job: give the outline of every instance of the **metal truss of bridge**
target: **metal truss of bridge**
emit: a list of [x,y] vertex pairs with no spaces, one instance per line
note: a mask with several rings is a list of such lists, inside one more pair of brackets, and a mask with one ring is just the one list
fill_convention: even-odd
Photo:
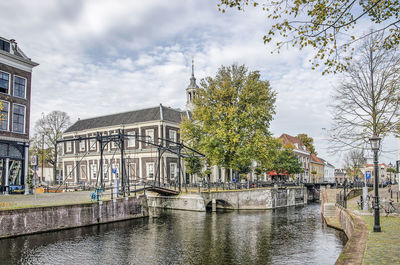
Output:
[[[103,173],[103,153],[106,146],[114,141],[120,151],[121,167],[122,168],[120,177],[121,183],[121,189],[120,191],[123,195],[130,194],[131,189],[130,179],[126,171],[125,162],[125,151],[124,153],[125,140],[129,138],[135,138],[135,140],[157,148],[158,157],[158,165],[154,180],[152,185],[145,188],[146,190],[150,190],[165,195],[176,195],[180,193],[182,188],[182,158],[199,157],[204,157],[204,155],[196,150],[182,143],[163,138],[157,138],[161,144],[155,144],[149,136],[132,134],[125,134],[123,130],[118,130],[118,134],[110,135],[104,135],[98,132],[96,136],[86,137],[80,137],[58,140],[57,144],[68,142],[72,142],[95,139],[100,144],[100,166],[99,164],[100,174],[97,176],[96,187],[104,188]],[[161,186],[161,158],[164,152],[168,152],[174,154],[178,157],[178,183],[174,183],[178,185],[178,191],[166,188]],[[87,152],[82,156],[81,160],[89,153]],[[76,166],[76,164],[71,172],[73,172]],[[166,143],[169,143],[168,147]]]

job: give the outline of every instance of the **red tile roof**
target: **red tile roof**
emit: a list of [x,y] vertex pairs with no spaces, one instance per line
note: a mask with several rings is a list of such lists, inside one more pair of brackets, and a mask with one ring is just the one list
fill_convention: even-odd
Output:
[[322,164],[324,164],[323,161],[320,160],[317,156],[318,155],[312,154],[311,155],[311,162]]
[[[297,149],[303,149],[308,151],[307,149],[302,142],[298,137],[291,136],[287,134],[282,134],[279,138],[282,140],[283,144],[297,144],[299,148]],[[300,148],[301,147],[303,148]]]

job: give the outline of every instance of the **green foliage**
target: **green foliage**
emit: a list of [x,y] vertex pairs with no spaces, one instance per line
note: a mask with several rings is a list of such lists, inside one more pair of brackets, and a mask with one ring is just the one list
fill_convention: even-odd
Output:
[[376,31],[385,32],[385,38],[379,45],[379,49],[393,50],[400,44],[400,1],[362,0],[358,1],[342,0],[318,1],[268,1],[264,4],[251,0],[219,0],[218,6],[220,11],[225,12],[227,8],[236,8],[243,11],[246,6],[261,8],[271,23],[264,37],[264,43],[275,42],[278,53],[282,47],[292,46],[300,48],[311,47],[315,49],[315,57],[311,59],[314,69],[322,64],[326,67],[323,73],[334,72],[341,72],[347,68],[354,51],[353,47],[356,42],[370,35],[370,33],[362,33],[366,24],[377,27]]
[[281,148],[283,149],[279,150],[277,155],[274,159],[273,163],[273,167],[272,169],[276,171],[279,174],[291,174],[289,175],[297,174],[302,172],[301,164],[298,160],[298,158],[294,154],[291,149],[287,148]]
[[191,119],[184,119],[181,125],[181,133],[184,140],[206,155],[206,159],[210,165],[215,165],[243,172],[250,167],[252,162],[256,161],[264,167],[272,167],[268,155],[273,151],[269,150],[278,144],[270,135],[269,126],[275,112],[276,93],[272,90],[268,81],[261,81],[259,71],[249,72],[244,65],[233,65],[229,67],[222,66],[214,78],[208,77],[202,81],[194,102],[195,106]]
[[392,173],[398,173],[395,168],[387,168],[387,172]]
[[302,142],[310,152],[317,155],[315,148],[313,144],[313,138],[308,136],[308,135],[304,133],[302,134],[298,134],[297,136]]
[[197,174],[201,173],[202,165],[201,159],[198,157],[186,157],[188,158],[184,158],[185,164],[185,168],[187,173],[191,175]]

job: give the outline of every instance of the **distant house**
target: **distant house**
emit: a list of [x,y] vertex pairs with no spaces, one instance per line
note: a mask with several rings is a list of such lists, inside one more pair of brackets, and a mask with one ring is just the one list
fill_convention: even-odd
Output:
[[[389,182],[389,180],[394,178],[394,174],[393,173],[389,173],[387,170],[389,166],[387,164],[383,163],[379,164],[378,165],[379,176],[378,180],[379,184]],[[375,175],[374,164],[365,164],[363,168],[361,168],[364,178],[367,172],[369,172],[371,177],[368,181],[368,183],[374,183]]]
[[295,178],[300,180],[304,182],[309,182],[310,180],[310,161],[311,153],[307,149],[300,139],[297,137],[291,136],[287,134],[283,134],[278,138],[282,141],[283,145],[292,148],[294,154],[297,156],[302,168],[304,172],[295,175]]
[[320,183],[324,181],[324,162],[320,159],[318,158],[316,154],[311,154],[310,167],[310,175],[311,179],[310,182],[315,183]]
[[0,37],[0,99],[2,107],[0,114],[4,117],[0,122],[0,193],[7,192],[11,189],[24,189],[28,173],[28,157],[30,121],[31,91],[32,69],[39,64],[32,61],[22,51],[15,40],[11,39],[10,40]]
[[331,183],[335,182],[335,167],[327,161],[321,158],[320,159],[324,164],[324,182],[328,182]]
[[340,169],[335,169],[334,174],[335,182],[340,183],[344,183],[344,179],[346,178],[346,170],[342,168],[338,168]]

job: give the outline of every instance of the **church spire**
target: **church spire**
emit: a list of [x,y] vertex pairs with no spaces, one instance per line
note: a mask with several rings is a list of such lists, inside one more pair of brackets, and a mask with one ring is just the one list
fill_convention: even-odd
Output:
[[192,77],[194,77],[194,56],[192,56]]
[[194,88],[194,89],[198,88],[197,84],[196,83],[196,79],[194,75],[194,58],[192,55],[192,74],[190,79],[190,83],[188,88]]
[[186,109],[188,110],[192,110],[193,108],[193,100],[196,95],[197,92],[195,91],[199,88],[198,85],[196,83],[196,79],[194,75],[194,58],[192,55],[192,74],[190,79],[190,83],[188,87],[186,89],[187,100],[186,105]]

